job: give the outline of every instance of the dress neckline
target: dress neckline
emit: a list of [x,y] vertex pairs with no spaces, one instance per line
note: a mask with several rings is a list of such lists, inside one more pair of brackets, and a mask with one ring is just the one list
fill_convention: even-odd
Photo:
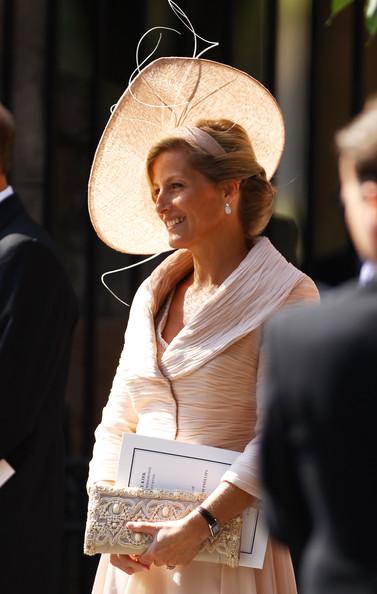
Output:
[[162,334],[164,330],[166,324],[169,311],[171,304],[175,291],[175,286],[169,294],[157,316],[156,325],[156,337],[159,344],[165,351],[167,347],[171,344],[169,343],[163,338]]

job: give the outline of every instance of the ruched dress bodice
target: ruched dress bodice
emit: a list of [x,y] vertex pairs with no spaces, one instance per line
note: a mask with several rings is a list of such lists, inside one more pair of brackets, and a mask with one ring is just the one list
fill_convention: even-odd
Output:
[[[177,404],[178,415],[176,440],[185,442],[196,443],[229,449],[241,452],[255,435],[255,430],[257,417],[256,382],[259,358],[261,337],[261,327],[252,332],[233,344],[215,358],[210,360],[194,373],[175,380],[172,386],[172,392]],[[163,338],[163,331],[171,301],[172,293],[158,314],[156,322],[157,356],[160,369],[164,374],[164,353],[168,345]]]

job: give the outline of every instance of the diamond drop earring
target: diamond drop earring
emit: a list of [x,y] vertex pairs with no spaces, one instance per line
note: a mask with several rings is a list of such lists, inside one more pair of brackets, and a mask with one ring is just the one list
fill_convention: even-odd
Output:
[[230,215],[232,213],[232,209],[229,203],[225,203],[224,209],[225,213],[225,214]]

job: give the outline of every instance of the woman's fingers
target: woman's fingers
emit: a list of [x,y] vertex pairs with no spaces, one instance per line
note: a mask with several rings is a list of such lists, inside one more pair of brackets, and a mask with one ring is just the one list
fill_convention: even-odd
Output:
[[120,569],[130,575],[131,575],[137,572],[145,571],[149,571],[149,566],[133,559],[129,555],[111,554],[110,557],[110,563],[114,566]]
[[163,523],[155,522],[133,521],[135,522],[127,522],[126,527],[135,533],[141,533],[148,534],[153,536],[153,540],[149,547],[144,552],[140,557],[140,563],[149,567],[153,563],[158,566],[164,565],[155,557],[153,544],[155,543],[156,535],[159,531]]
[[145,522],[143,521],[127,522],[127,527],[135,533],[142,533],[152,535],[153,539],[149,546],[140,556],[139,562],[150,567],[153,564],[159,567],[164,566],[172,567],[178,565],[186,565],[191,562],[200,548],[203,538],[201,533],[202,527],[202,520],[200,520],[199,531],[197,524],[193,522],[188,522],[186,518],[167,522]]
[[141,562],[148,565],[154,564],[158,567],[165,566],[174,566],[178,564],[179,559],[183,565],[185,560],[182,556],[181,549],[185,549],[186,544],[180,529],[180,521],[169,521],[171,522],[147,523],[149,522],[138,523],[137,531],[143,531],[149,533],[154,530],[153,541],[140,557]]
[[153,535],[157,532],[160,528],[161,527],[159,522],[148,522],[138,521],[135,521],[131,522],[127,522],[126,527],[130,529],[131,531],[136,532],[145,533]]

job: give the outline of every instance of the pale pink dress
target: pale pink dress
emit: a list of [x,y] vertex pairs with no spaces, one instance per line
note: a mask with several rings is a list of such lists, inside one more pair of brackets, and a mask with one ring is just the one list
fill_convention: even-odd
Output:
[[[258,429],[257,418],[261,418],[260,385],[262,376],[261,353],[262,325],[234,341],[213,357],[209,357],[191,373],[178,373],[174,379],[169,377],[169,390],[174,401],[171,418],[165,395],[159,386],[169,372],[165,367],[170,347],[160,337],[166,318],[167,309],[160,311],[157,328],[153,328],[154,349],[144,348],[147,372],[152,377],[153,373],[161,374],[152,380],[150,394],[147,389],[140,394],[140,386],[134,388],[128,383],[132,404],[127,407],[129,418],[120,423],[119,416],[124,414],[124,403],[116,397],[121,385],[122,357],[112,391],[116,393],[111,406],[104,410],[102,422],[96,433],[97,443],[88,482],[110,479],[111,472],[105,469],[113,464],[111,457],[102,455],[102,450],[111,449],[115,422],[119,433],[125,430],[165,437],[174,429],[170,438],[185,442],[199,443],[243,452],[223,478],[257,497],[260,493],[258,479]],[[218,564],[195,561],[185,567],[178,566],[174,571],[153,566],[149,573],[140,573],[130,576],[110,565],[106,554],[102,556],[92,594],[297,594],[296,586],[290,557],[286,549],[269,540],[263,569],[238,568],[234,569]],[[285,306],[306,300],[318,300],[318,292],[313,282],[301,273],[281,306]],[[169,287],[166,279],[169,271],[166,267],[161,270],[163,282]],[[133,377],[137,386],[137,372]],[[156,367],[153,368],[153,352]]]

